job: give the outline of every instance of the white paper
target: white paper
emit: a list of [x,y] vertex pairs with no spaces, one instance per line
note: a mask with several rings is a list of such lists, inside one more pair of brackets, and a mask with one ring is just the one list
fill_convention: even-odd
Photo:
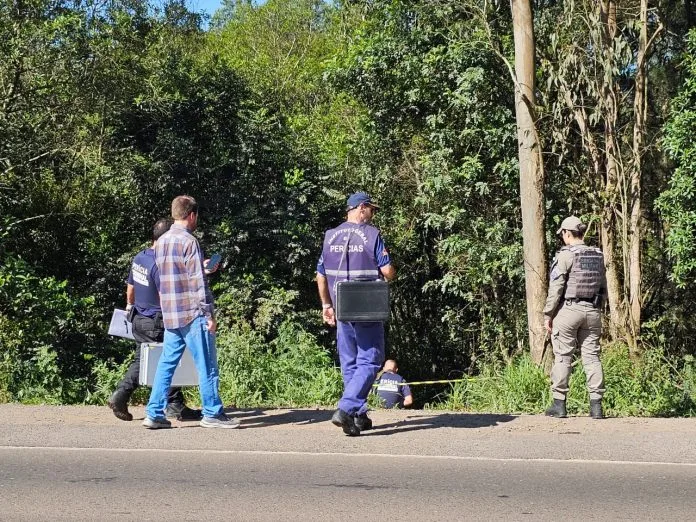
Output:
[[108,334],[134,340],[134,337],[132,333],[132,324],[127,319],[128,313],[124,310],[118,309],[114,309],[109,328]]

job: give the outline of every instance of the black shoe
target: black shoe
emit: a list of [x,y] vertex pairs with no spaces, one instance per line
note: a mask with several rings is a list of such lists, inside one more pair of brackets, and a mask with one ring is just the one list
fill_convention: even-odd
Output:
[[597,400],[590,400],[590,417],[594,419],[602,419],[604,418],[601,399]]
[[181,404],[169,404],[166,409],[166,418],[175,418],[180,421],[199,421],[203,418],[202,411],[197,409],[193,409]]
[[202,420],[203,416],[202,414],[202,410],[198,409],[193,409],[185,406],[177,417],[177,420],[182,421],[198,421]]
[[566,418],[567,416],[566,405],[564,400],[554,399],[553,405],[545,411],[545,415],[558,418]]
[[368,417],[366,413],[362,414],[354,417],[354,422],[360,431],[364,431],[371,430],[373,427],[372,420]]
[[107,404],[117,418],[124,421],[133,421],[133,416],[128,410],[127,406],[128,398],[121,390],[116,390],[108,400]]
[[360,436],[360,429],[356,424],[353,417],[341,409],[337,409],[334,413],[332,417],[331,422],[335,425],[342,428],[344,433],[349,436]]

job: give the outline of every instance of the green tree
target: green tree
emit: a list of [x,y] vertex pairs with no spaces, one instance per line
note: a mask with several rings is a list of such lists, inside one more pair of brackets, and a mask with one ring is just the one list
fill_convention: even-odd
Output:
[[[527,336],[524,324],[523,273],[519,231],[519,211],[513,91],[507,70],[487,43],[487,34],[479,19],[455,4],[424,2],[375,2],[363,6],[363,21],[349,47],[331,71],[331,80],[365,105],[378,144],[367,150],[364,161],[372,173],[365,186],[381,198],[386,210],[378,222],[392,247],[400,275],[394,289],[394,320],[390,328],[391,351],[405,361],[421,360],[418,370],[424,375],[460,372],[479,357],[506,358],[524,345]],[[354,184],[365,179],[353,177]]]
[[696,273],[696,245],[694,245],[694,236],[696,232],[696,153],[692,138],[696,130],[696,60],[696,32],[689,33],[688,46],[683,59],[683,66],[685,77],[681,91],[673,101],[669,120],[666,125],[663,146],[666,152],[676,165],[667,188],[660,196],[656,204],[667,224],[666,247],[672,262],[671,277],[677,286],[682,289],[693,288],[693,280]]

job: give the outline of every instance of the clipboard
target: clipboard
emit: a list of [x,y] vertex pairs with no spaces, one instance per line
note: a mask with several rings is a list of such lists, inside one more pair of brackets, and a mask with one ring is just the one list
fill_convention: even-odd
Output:
[[125,310],[115,309],[114,310],[109,327],[108,334],[114,336],[135,340],[132,331],[132,324],[128,320],[128,314]]

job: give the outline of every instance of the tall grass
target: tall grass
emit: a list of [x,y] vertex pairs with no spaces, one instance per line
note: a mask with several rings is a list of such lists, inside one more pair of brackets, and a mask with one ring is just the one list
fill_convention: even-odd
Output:
[[[605,411],[609,416],[693,416],[696,412],[696,365],[691,355],[679,360],[666,357],[661,347],[649,347],[639,359],[631,360],[626,346],[614,346],[608,348],[602,356],[606,391],[603,402]],[[429,405],[434,408],[499,413],[541,413],[551,403],[550,380],[541,369],[533,363],[528,355],[524,354],[505,367],[494,364],[484,365],[478,377],[473,380],[455,384],[441,403]],[[587,414],[589,407],[589,402],[584,371],[578,360],[573,369],[567,401],[567,407],[570,414]]]
[[512,364],[505,366],[498,364],[489,364],[482,367],[479,375],[474,379],[455,383],[442,402],[427,406],[440,409],[476,411],[495,413],[538,413],[542,411],[550,396],[548,380],[542,369],[533,363],[527,354],[514,360]]
[[[218,358],[220,369],[220,393],[224,404],[242,407],[303,407],[335,405],[342,391],[341,375],[328,351],[318,345],[317,340],[296,322],[284,321],[270,340],[247,322],[240,320],[218,337]],[[691,355],[680,359],[667,357],[661,347],[648,347],[640,358],[632,360],[625,345],[607,347],[602,355],[606,392],[604,399],[605,412],[611,416],[696,416],[696,362]],[[437,402],[426,404],[427,408],[497,413],[541,414],[551,402],[550,379],[525,353],[506,366],[499,362],[481,365],[476,378],[454,384]],[[96,388],[86,402],[103,404],[126,369],[130,359],[119,365],[96,364],[93,376]],[[578,359],[571,375],[567,406],[570,414],[583,415],[588,412],[589,402],[582,365]],[[150,388],[140,388],[132,400],[133,404],[147,400]],[[199,404],[198,388],[184,390],[190,404]],[[376,396],[371,396],[369,403],[372,408],[379,408]]]
[[[241,407],[303,407],[335,404],[341,394],[342,382],[340,372],[329,353],[317,344],[316,339],[295,323],[287,322],[281,324],[276,337],[269,342],[246,322],[242,321],[224,332],[217,339],[218,362],[220,373],[220,393],[223,404]],[[86,402],[92,404],[104,404],[119,382],[133,358],[132,353],[123,363],[101,362],[95,365],[93,372],[94,389],[88,396]],[[140,404],[148,401],[150,387],[139,387],[131,398],[131,403]],[[183,390],[188,404],[195,405],[200,403],[198,387],[188,387]]]
[[328,352],[317,344],[316,339],[295,323],[285,322],[279,327],[277,337],[267,344],[261,335],[242,322],[218,341],[218,357],[220,368],[220,393],[224,403],[243,407],[266,406],[286,407],[334,405],[340,396],[342,388],[341,375]]

